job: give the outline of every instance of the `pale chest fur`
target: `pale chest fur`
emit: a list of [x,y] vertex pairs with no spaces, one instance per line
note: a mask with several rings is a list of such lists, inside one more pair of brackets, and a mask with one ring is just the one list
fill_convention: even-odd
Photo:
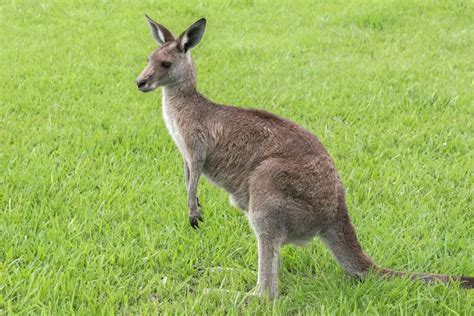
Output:
[[174,142],[177,146],[182,156],[186,159],[187,155],[186,145],[181,131],[181,127],[171,108],[171,107],[165,93],[163,93],[162,104],[163,119],[164,119],[166,127],[172,138]]

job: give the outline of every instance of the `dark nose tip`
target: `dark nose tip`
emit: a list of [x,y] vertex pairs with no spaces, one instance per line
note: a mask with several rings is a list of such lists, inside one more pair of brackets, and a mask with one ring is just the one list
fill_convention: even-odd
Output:
[[146,81],[148,80],[145,79],[140,79],[136,81],[137,86],[138,88],[142,88],[146,85]]

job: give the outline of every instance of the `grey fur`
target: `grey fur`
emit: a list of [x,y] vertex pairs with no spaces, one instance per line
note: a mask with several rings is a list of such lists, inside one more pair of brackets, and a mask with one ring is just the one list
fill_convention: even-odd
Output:
[[[352,275],[362,278],[371,270],[382,275],[405,275],[405,273],[379,268],[362,250],[347,212],[343,186],[333,162],[328,153],[316,137],[305,129],[290,121],[264,111],[217,104],[207,99],[196,90],[194,68],[190,53],[181,43],[186,34],[194,34],[197,38],[192,38],[190,48],[196,45],[204,34],[205,20],[201,19],[184,32],[178,39],[166,42],[151,54],[148,64],[136,81],[141,91],[148,92],[159,86],[163,86],[163,115],[168,129],[184,159],[185,176],[188,199],[189,219],[192,227],[196,228],[202,219],[197,198],[198,179],[203,175],[213,183],[229,192],[232,202],[244,211],[257,237],[259,258],[258,289],[261,294],[273,298],[277,293],[277,283],[279,252],[281,245],[289,243],[303,243],[318,235],[330,249],[345,271]],[[451,277],[417,273],[416,278],[429,282],[436,280],[446,281]],[[172,63],[169,68],[164,62]]]

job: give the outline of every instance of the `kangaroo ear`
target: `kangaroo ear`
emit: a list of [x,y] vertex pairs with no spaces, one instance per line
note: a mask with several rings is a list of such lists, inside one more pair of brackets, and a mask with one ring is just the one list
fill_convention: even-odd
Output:
[[167,28],[160,24],[156,22],[147,15],[145,13],[145,16],[147,19],[150,26],[151,31],[154,38],[160,45],[162,45],[166,42],[170,42],[175,40],[174,36],[172,34]]
[[186,52],[190,49],[198,45],[204,34],[206,25],[206,18],[201,18],[193,24],[185,31],[179,36],[178,40],[178,44],[182,51]]

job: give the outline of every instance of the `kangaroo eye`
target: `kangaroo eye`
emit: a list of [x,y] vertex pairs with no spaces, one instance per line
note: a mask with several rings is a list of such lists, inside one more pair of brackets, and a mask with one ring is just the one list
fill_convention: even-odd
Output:
[[165,62],[161,62],[161,66],[164,68],[170,68],[170,67],[172,63],[170,62],[163,61]]

